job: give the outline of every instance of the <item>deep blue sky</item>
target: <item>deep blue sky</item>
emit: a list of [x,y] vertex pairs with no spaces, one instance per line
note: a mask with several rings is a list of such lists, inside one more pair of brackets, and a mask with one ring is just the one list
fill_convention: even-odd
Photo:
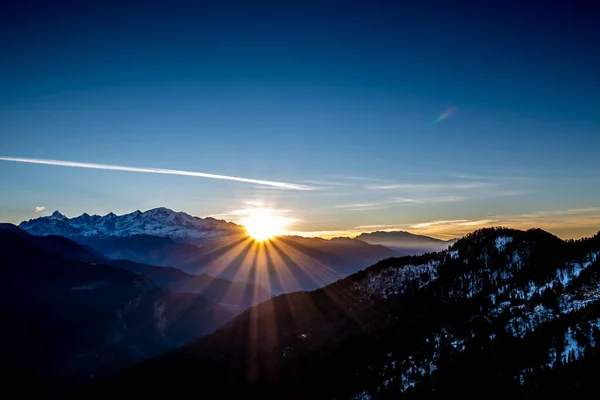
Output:
[[[449,237],[483,225],[540,226],[567,238],[595,233],[600,227],[600,173],[597,160],[600,147],[600,90],[599,13],[584,2],[424,1],[375,2],[212,2],[113,2],[15,2],[0,11],[0,157],[21,157],[183,170],[304,184],[319,187],[311,191],[276,190],[246,183],[192,177],[96,170],[0,161],[0,220],[15,222],[39,216],[34,207],[60,210],[66,214],[124,212],[163,206],[201,216],[215,215],[234,220],[240,216],[232,211],[252,207],[257,200],[298,220],[291,228],[298,231],[358,231],[389,227]],[[430,124],[449,106],[458,107],[455,115],[438,123]]]

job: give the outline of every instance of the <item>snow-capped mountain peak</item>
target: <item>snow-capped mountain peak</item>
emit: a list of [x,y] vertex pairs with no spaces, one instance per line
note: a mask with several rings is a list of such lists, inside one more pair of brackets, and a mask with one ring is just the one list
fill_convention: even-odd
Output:
[[61,214],[58,210],[55,210],[51,215],[46,217],[42,217],[42,218],[46,218],[56,220],[62,221],[68,219],[65,215]]
[[73,239],[84,238],[124,237],[134,235],[150,235],[170,238],[175,241],[187,242],[202,239],[209,239],[239,233],[242,228],[236,224],[212,218],[203,218],[195,217],[183,212],[176,212],[165,207],[161,207],[142,212],[138,210],[128,214],[118,215],[111,212],[103,216],[84,213],[78,217],[68,218],[57,210],[50,216],[23,221],[19,226],[31,234],[43,236],[50,235],[62,235]]

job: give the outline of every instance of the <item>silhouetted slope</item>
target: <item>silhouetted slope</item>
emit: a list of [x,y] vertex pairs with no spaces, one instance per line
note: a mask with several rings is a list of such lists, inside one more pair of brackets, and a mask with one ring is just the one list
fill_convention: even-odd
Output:
[[144,382],[153,381],[151,393],[164,394],[175,388],[182,393],[200,385],[203,391],[217,390],[221,396],[259,396],[263,398],[445,398],[453,394],[470,397],[487,393],[522,398],[555,392],[565,394],[595,386],[589,374],[577,375],[584,365],[595,371],[598,367],[595,343],[600,337],[599,236],[575,242],[565,242],[541,230],[521,231],[499,228],[477,231],[458,241],[447,251],[416,257],[391,258],[317,291],[284,294],[248,310],[214,333],[190,345],[135,367],[90,389],[100,394],[118,390],[135,390],[140,395],[145,392]]
[[[51,383],[55,387],[67,389],[73,385],[113,372],[123,367],[168,350],[210,332],[232,316],[228,311],[215,309],[213,304],[198,294],[179,294],[158,287],[144,276],[131,273],[120,268],[103,264],[92,265],[66,258],[56,254],[73,251],[76,257],[85,253],[84,249],[71,248],[72,242],[50,237],[41,239],[18,230],[13,226],[1,226],[0,231],[0,313],[3,327],[0,331],[0,366],[6,370],[14,370],[16,374],[31,374]],[[53,254],[45,250],[49,242],[53,245]]]
[[[196,293],[201,294],[214,303],[222,303],[232,311],[236,313],[250,306],[270,298],[271,294],[262,287],[258,285],[236,282],[215,278],[205,274],[198,275],[188,274],[176,268],[149,265],[123,259],[112,259],[103,257],[98,251],[90,246],[83,245],[61,236],[39,236],[31,235],[19,228],[11,224],[0,224],[0,229],[9,230],[22,237],[27,241],[52,254],[58,255],[72,260],[95,264],[102,264],[114,266],[136,273],[144,275],[158,285],[180,293]],[[172,251],[177,252],[184,248],[184,252],[191,248],[196,256],[198,250],[195,246],[175,243],[171,239],[148,236],[134,236],[129,238],[109,239],[108,242],[118,242],[130,251],[137,251],[163,253],[165,246],[169,248],[168,252]]]
[[107,261],[93,249],[79,244],[71,240],[61,236],[50,235],[46,236],[35,236],[28,233],[14,225],[6,223],[0,223],[0,230],[5,230],[10,231],[23,238],[30,243],[49,253],[62,256],[72,260],[88,263],[102,263]]

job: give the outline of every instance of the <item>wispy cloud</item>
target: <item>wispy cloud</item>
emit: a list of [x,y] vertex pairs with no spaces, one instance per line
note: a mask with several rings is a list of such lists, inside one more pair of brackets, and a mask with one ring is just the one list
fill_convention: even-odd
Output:
[[462,219],[457,219],[455,220],[439,220],[408,224],[404,229],[413,233],[447,239],[451,238],[460,237],[476,229],[500,225],[499,220],[495,219],[480,219],[476,220]]
[[350,211],[354,211],[373,210],[393,207],[401,205],[434,204],[463,201],[468,199],[468,197],[460,196],[441,196],[437,197],[411,198],[394,197],[377,202],[355,203],[335,205],[332,207],[343,209]]
[[248,215],[256,213],[269,214],[283,214],[292,213],[294,210],[284,209],[280,209],[265,207],[255,207],[243,209],[233,210],[227,213],[227,215]]
[[326,197],[339,197],[356,196],[361,194],[361,192],[340,192],[337,191],[333,192],[319,192],[317,193],[311,192],[311,195],[317,196]]
[[44,212],[46,209],[46,207],[42,206],[36,206],[35,208],[35,212],[38,213]]
[[435,120],[429,124],[434,125],[438,123],[455,115],[458,108],[454,106],[450,106],[439,115]]
[[531,213],[518,215],[517,217],[522,218],[542,218],[562,216],[583,215],[596,214],[600,214],[600,207],[588,207],[584,208],[566,209],[560,210],[542,211]]
[[368,189],[377,190],[399,190],[417,192],[433,191],[452,190],[480,189],[492,186],[492,184],[487,182],[462,182],[460,183],[400,183],[381,185],[371,185],[367,186]]
[[374,224],[372,225],[362,225],[356,226],[352,229],[357,230],[390,230],[406,228],[406,225],[392,224]]
[[326,187],[350,187],[355,186],[357,185],[345,182],[328,181],[316,180],[303,180],[298,182],[303,183],[311,185],[316,185]]
[[536,188],[531,181],[521,180],[516,177],[494,177],[482,175],[467,175],[454,176],[443,179],[438,176],[438,180],[420,181],[372,183],[364,186],[369,190],[375,192],[386,192],[396,197],[396,202],[410,204],[434,204],[486,199],[498,197],[519,196],[536,193]]
[[533,189],[505,189],[501,190],[494,190],[488,191],[485,193],[485,197],[491,197],[512,196],[521,196],[523,195],[536,193],[537,191]]
[[385,179],[373,177],[358,176],[338,175],[331,175],[326,177],[337,181],[341,180],[345,180],[353,182],[364,182],[368,181],[373,182],[383,182],[386,180]]
[[372,203],[358,203],[348,204],[336,205],[333,207],[338,208],[354,209],[361,208],[366,208],[380,206],[387,203],[383,202],[374,202]]
[[369,211],[380,210],[388,208],[390,206],[386,205],[383,204],[381,205],[366,206],[360,207],[352,208],[348,208],[345,210],[352,211]]
[[589,234],[597,232],[600,226],[600,207],[588,207],[582,208],[554,210],[512,215],[503,215],[487,214],[491,218],[470,220],[471,219],[429,221],[408,225],[407,229],[414,232],[427,235],[433,235],[439,237],[457,237],[462,236],[476,229],[494,226],[506,226],[512,228],[525,230],[535,228],[545,229],[557,233],[564,233],[564,237],[575,237],[580,236],[585,232]]
[[491,174],[476,174],[460,172],[456,172],[451,174],[452,178],[484,181],[530,181],[534,180],[539,179],[531,175],[527,176],[523,175],[500,175],[489,173]]
[[462,219],[463,220],[440,220],[420,223],[408,226],[411,228],[416,229],[428,228],[434,226],[444,225],[445,226],[465,223],[470,221],[466,220]]
[[[281,216],[285,215],[296,214],[295,210],[272,207],[267,206],[263,203],[250,201],[245,203],[252,207],[230,210],[225,212],[212,214],[211,217],[225,219],[236,222],[238,222],[242,219],[239,217],[244,217],[254,215],[266,215]],[[301,219],[293,218],[288,218],[288,220],[297,222]]]
[[0,160],[27,163],[50,165],[58,166],[82,168],[134,172],[162,174],[190,176],[222,180],[226,180],[250,183],[261,185],[268,187],[274,187],[282,189],[303,190],[311,190],[316,189],[311,186],[282,182],[246,178],[189,171],[155,168],[135,167],[101,164],[77,162],[58,160],[36,159],[8,157],[0,157]]
[[436,197],[412,198],[394,198],[393,201],[395,203],[418,204],[432,204],[437,203],[458,202],[467,200],[470,198],[463,196],[440,196]]
[[570,209],[543,211],[525,214],[509,215],[500,215],[488,214],[486,218],[474,219],[453,219],[435,220],[411,223],[359,225],[346,229],[298,232],[294,233],[304,236],[316,236],[326,238],[341,236],[354,237],[364,232],[381,231],[407,231],[412,233],[446,239],[461,237],[477,229],[496,226],[504,226],[516,229],[526,230],[533,228],[541,228],[564,237],[580,237],[598,232],[600,225],[600,207],[587,207]]

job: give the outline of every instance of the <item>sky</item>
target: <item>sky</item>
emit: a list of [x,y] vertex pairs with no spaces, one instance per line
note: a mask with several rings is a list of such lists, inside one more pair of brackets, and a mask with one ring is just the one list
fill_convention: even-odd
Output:
[[289,232],[330,237],[376,230],[402,230],[450,239],[483,226],[539,227],[565,238],[588,236],[600,231],[600,168],[596,159],[600,146],[600,64],[598,14],[590,2],[454,1],[224,2],[20,1],[4,6],[0,19],[0,221],[16,223],[60,210],[65,215],[123,213],[163,206],[197,216],[239,221],[253,209],[266,208],[289,219]]

